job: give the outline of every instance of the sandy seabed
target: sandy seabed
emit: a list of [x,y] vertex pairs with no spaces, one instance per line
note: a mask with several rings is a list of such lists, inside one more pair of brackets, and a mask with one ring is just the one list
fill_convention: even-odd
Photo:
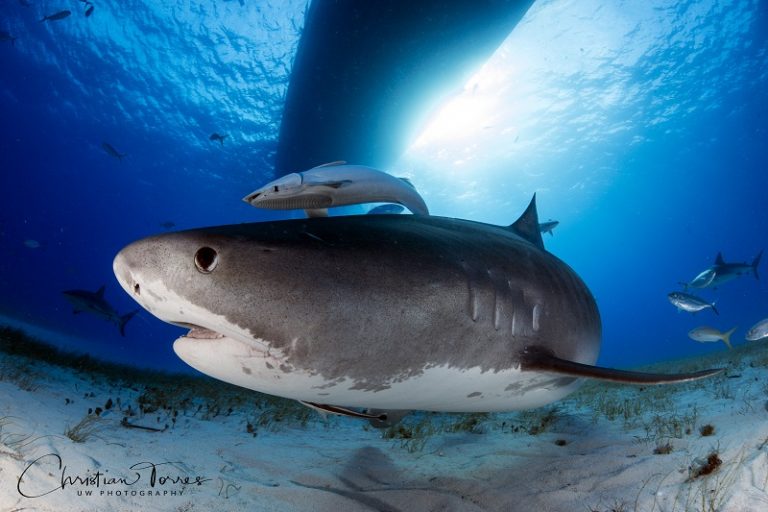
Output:
[[184,379],[111,375],[76,370],[17,355],[0,354],[0,511],[241,511],[643,511],[766,511],[768,502],[768,346],[750,344],[703,359],[654,367],[674,372],[721,365],[728,371],[708,380],[678,386],[642,387],[589,383],[566,400],[538,410],[503,414],[413,414],[390,430],[377,430],[358,420],[322,416],[311,410],[204,378]]

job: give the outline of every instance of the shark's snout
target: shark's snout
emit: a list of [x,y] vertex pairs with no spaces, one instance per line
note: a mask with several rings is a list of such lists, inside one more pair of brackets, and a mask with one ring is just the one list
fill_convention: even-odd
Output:
[[151,310],[151,306],[143,300],[142,293],[144,286],[141,275],[141,248],[137,247],[135,242],[121,250],[115,257],[113,261],[113,272],[117,280],[126,293],[144,307]]
[[124,250],[116,255],[113,261],[113,271],[116,278],[122,287],[129,295],[133,295],[133,288],[137,286],[136,291],[140,293],[140,285],[133,282],[131,274],[129,270]]

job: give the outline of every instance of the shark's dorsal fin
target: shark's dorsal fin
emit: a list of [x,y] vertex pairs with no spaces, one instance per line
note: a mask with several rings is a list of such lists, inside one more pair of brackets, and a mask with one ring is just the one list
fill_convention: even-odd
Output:
[[533,244],[540,249],[544,251],[544,246],[540,231],[537,211],[536,206],[536,194],[534,194],[528,206],[522,215],[508,228],[516,234]]
[[105,285],[102,285],[96,292],[96,296],[100,298],[103,298],[105,289]]
[[337,161],[330,162],[316,166],[310,169],[315,169],[334,166],[343,165],[344,165],[348,162],[341,160]]
[[409,178],[401,177],[398,178],[415,190],[416,187],[414,185]]
[[673,374],[648,373],[613,369],[588,365],[558,358],[549,351],[540,347],[526,347],[521,356],[521,371],[542,371],[571,376],[589,378],[622,383],[637,384],[665,384],[685,382],[705,378],[723,372],[723,368],[710,369],[697,372]]
[[718,252],[718,253],[715,260],[715,265],[720,266],[725,265],[724,259],[723,258],[721,252]]

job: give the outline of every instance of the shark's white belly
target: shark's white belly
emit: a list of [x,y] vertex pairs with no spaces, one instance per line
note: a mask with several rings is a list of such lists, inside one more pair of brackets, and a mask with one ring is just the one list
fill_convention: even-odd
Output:
[[552,374],[514,369],[496,372],[482,371],[478,368],[461,369],[446,367],[428,367],[415,376],[393,380],[387,389],[369,390],[361,389],[351,379],[327,380],[320,375],[313,375],[308,372],[287,367],[281,355],[268,353],[264,349],[265,344],[258,341],[242,341],[227,337],[212,339],[201,339],[181,337],[174,344],[174,350],[181,359],[199,371],[221,380],[250,389],[291,399],[342,406],[397,410],[410,409],[456,412],[478,412],[505,411],[538,407],[563,398],[578,387],[579,381]]

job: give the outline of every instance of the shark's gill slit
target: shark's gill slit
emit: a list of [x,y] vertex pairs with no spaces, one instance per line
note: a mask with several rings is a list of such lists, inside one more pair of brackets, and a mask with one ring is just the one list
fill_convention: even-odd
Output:
[[195,254],[194,260],[197,270],[206,274],[211,273],[216,268],[218,261],[218,254],[215,249],[208,247],[201,247]]

